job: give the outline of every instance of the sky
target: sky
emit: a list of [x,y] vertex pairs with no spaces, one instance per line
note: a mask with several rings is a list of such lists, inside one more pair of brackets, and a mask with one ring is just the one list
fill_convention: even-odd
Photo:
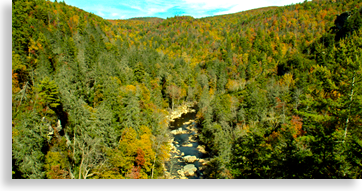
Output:
[[66,4],[78,7],[88,12],[91,12],[105,19],[126,19],[136,17],[158,17],[166,19],[167,18],[176,16],[187,15],[198,18],[223,14],[235,13],[241,11],[270,6],[280,6],[299,3],[303,2],[305,0],[136,0],[138,1],[130,0],[64,0]]

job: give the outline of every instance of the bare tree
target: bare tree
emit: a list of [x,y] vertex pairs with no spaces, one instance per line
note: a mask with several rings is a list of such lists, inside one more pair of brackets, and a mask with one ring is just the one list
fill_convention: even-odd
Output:
[[100,139],[94,138],[88,137],[90,136],[84,136],[86,137],[82,140],[77,141],[78,148],[81,155],[81,162],[79,168],[79,173],[78,178],[81,179],[86,179],[94,175],[91,171],[98,166],[102,165],[104,162],[103,152],[101,152]]
[[181,95],[181,88],[173,84],[167,87],[167,92],[169,95],[171,99],[172,103],[172,110],[174,109],[174,105],[175,99],[179,99]]

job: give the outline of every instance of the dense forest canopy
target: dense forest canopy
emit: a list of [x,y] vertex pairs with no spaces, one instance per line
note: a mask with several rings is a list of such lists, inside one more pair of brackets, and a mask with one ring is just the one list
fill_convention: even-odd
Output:
[[64,3],[39,0],[12,0],[12,178],[18,178],[81,179],[118,178],[164,178],[164,164],[169,158],[169,131],[166,116],[177,107],[190,102],[197,102],[197,117],[202,129],[200,140],[207,145],[212,159],[207,169],[207,178],[362,178],[362,0],[316,0],[280,7],[268,7],[231,14],[195,19],[190,16],[178,16],[166,19],[154,18],[138,18],[126,20],[106,20],[96,15]]

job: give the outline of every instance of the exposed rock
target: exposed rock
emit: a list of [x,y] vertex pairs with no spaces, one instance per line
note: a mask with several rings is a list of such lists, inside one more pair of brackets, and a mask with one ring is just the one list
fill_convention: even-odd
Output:
[[186,176],[184,174],[184,171],[182,170],[177,170],[177,173],[182,176]]
[[170,133],[174,135],[182,134],[186,134],[188,132],[186,130],[182,130],[182,128],[177,128],[179,129],[172,130]]
[[183,153],[182,151],[181,156],[184,156],[184,152]]
[[182,123],[184,124],[182,125],[187,125],[191,124],[191,120],[187,122]]
[[204,166],[208,165],[209,161],[206,161],[202,163],[202,166]]
[[186,147],[192,147],[194,145],[191,143],[185,143],[181,146]]
[[191,120],[188,121],[183,123],[183,125],[189,125],[193,123],[194,121],[195,123],[195,121],[191,119]]
[[189,139],[190,142],[198,142],[196,141],[197,135],[190,135],[188,139]]
[[185,162],[189,163],[193,163],[197,160],[199,159],[195,156],[186,155],[188,156],[184,156],[183,159]]
[[185,114],[191,112],[197,112],[193,109],[190,109],[190,107],[192,107],[197,103],[193,102],[191,103],[187,103],[183,105],[176,108],[167,116],[165,117],[167,118],[169,122],[175,122],[173,121],[177,118],[179,118],[183,115],[181,114]]
[[199,145],[197,148],[198,151],[204,154],[208,153],[207,152],[205,149],[205,146]]
[[171,134],[176,135],[177,135],[178,131],[179,130],[173,130],[172,129]]
[[197,171],[197,167],[196,169],[195,165],[191,164],[187,164],[189,165],[184,166],[184,169],[183,170],[185,175],[188,176],[194,176],[196,171]]
[[199,163],[204,163],[206,161],[203,159],[199,159]]
[[177,158],[175,159],[180,158],[182,157],[178,155],[176,155],[172,158]]
[[193,126],[188,129],[192,132],[193,132],[197,133],[197,129]]
[[62,130],[61,122],[58,118],[56,129],[58,132]]

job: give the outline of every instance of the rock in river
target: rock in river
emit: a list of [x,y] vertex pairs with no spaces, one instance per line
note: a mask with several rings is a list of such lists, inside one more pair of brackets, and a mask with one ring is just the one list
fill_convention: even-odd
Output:
[[185,175],[188,176],[194,176],[196,171],[197,171],[197,167],[196,169],[195,165],[191,164],[187,164],[189,165],[184,166],[184,170],[183,170]]
[[181,146],[184,147],[192,147],[194,145],[191,143],[185,143]]
[[198,151],[204,154],[208,153],[207,152],[205,149],[205,146],[199,145],[197,148]]
[[188,156],[184,156],[183,159],[185,162],[189,163],[193,163],[197,160],[199,159],[195,156],[186,155]]
[[170,133],[174,135],[182,134],[186,134],[188,132],[186,130],[182,130],[182,128],[177,128],[179,129],[172,130]]

